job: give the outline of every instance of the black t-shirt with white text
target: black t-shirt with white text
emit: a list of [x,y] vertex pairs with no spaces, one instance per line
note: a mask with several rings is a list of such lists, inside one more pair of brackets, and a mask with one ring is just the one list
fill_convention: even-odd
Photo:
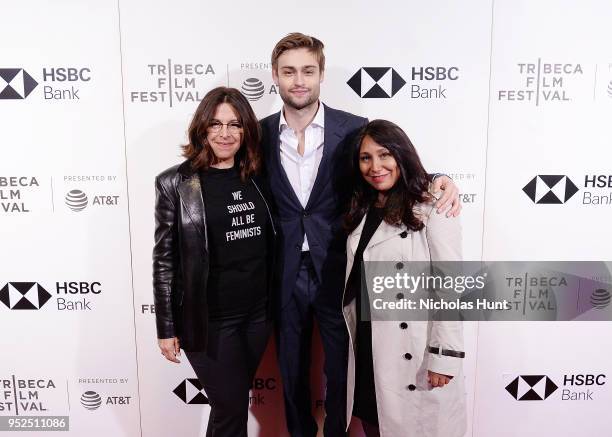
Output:
[[209,318],[214,319],[233,317],[244,315],[257,304],[266,299],[267,277],[266,257],[267,253],[267,228],[269,224],[269,218],[266,206],[256,187],[250,180],[242,182],[236,167],[227,169],[210,168],[200,174],[203,192],[207,225],[208,246],[210,255],[210,267],[207,291]]

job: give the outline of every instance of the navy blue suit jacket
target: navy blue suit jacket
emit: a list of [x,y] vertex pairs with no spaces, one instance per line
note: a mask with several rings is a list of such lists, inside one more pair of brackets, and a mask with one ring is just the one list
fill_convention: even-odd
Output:
[[281,164],[279,132],[280,112],[271,115],[260,121],[262,129],[262,144],[268,181],[272,193],[279,234],[279,244],[277,262],[277,278],[280,289],[279,304],[281,309],[288,303],[294,290],[299,266],[304,235],[307,236],[311,256],[320,286],[319,292],[326,294],[320,298],[328,299],[331,305],[337,305],[340,312],[346,261],[346,234],[342,225],[343,216],[348,206],[352,189],[349,171],[350,167],[351,151],[357,132],[367,123],[367,119],[325,106],[324,119],[324,143],[323,154],[318,170],[313,188],[306,207],[302,206],[290,183],[286,173]]

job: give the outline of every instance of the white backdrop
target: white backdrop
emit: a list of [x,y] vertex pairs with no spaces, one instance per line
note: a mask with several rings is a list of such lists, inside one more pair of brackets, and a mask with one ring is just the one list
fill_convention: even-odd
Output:
[[[261,80],[266,91],[252,105],[260,118],[280,109],[281,103],[271,79],[270,52],[275,42],[292,30],[314,35],[324,41],[327,62],[321,100],[331,106],[371,118],[387,118],[405,127],[429,171],[448,172],[460,186],[463,202],[464,256],[471,260],[611,260],[612,183],[584,183],[591,177],[612,175],[612,130],[612,4],[603,0],[575,1],[472,0],[465,2],[337,2],[281,3],[273,1],[216,3],[193,0],[102,0],[95,2],[2,1],[0,19],[0,208],[0,328],[3,334],[0,368],[0,417],[69,416],[71,436],[204,436],[209,409],[193,382],[194,375],[185,358],[178,367],[164,360],[157,349],[151,279],[154,192],[153,179],[158,172],[181,161],[179,148],[197,103],[210,88],[223,84],[239,88]],[[609,322],[525,323],[473,323],[466,324],[466,374],[470,436],[600,436],[612,433],[611,401],[612,345]],[[285,436],[281,385],[272,341],[252,390],[250,436]],[[535,204],[522,189],[536,175],[566,175],[580,190],[563,204]],[[389,98],[362,97],[374,83],[362,72],[362,93],[357,93],[346,83],[363,67],[389,67],[407,83]],[[505,387],[521,375],[543,375],[559,387],[546,400],[517,401]],[[321,419],[321,352],[315,341],[313,409]],[[521,378],[518,397],[527,390]],[[351,435],[362,435],[356,425]]]

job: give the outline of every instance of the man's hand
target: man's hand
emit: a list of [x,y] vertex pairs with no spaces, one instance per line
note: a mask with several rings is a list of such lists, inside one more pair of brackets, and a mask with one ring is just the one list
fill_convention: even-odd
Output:
[[450,382],[450,381],[453,377],[449,375],[440,374],[435,372],[431,371],[428,370],[428,381],[432,387],[436,388],[437,387],[442,387]]
[[172,362],[176,363],[180,363],[177,357],[180,357],[180,348],[179,341],[177,337],[171,337],[173,338],[162,339],[158,339],[158,344],[161,350],[162,355],[167,359]]
[[462,208],[459,198],[459,192],[458,188],[451,178],[445,175],[437,176],[433,182],[432,190],[435,192],[442,192],[442,196],[435,204],[438,213],[443,213],[446,209],[450,207],[446,214],[447,217],[455,217],[459,215]]

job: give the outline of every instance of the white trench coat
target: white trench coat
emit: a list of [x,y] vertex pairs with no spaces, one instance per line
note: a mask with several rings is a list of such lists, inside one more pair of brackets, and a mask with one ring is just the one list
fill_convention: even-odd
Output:
[[[466,431],[466,406],[462,358],[430,353],[428,347],[460,352],[464,351],[462,322],[403,321],[376,321],[372,321],[372,345],[374,374],[380,433],[381,437],[463,437]],[[383,221],[365,248],[363,255],[364,261],[391,261],[395,262],[426,261],[461,261],[461,228],[458,218],[447,218],[444,213],[438,214],[431,203],[415,205],[415,213],[419,214],[425,225],[421,231],[415,232],[408,230],[405,225],[393,226]],[[355,380],[355,338],[357,319],[356,304],[354,299],[342,308],[350,336],[347,383],[347,424],[350,423],[353,408]],[[354,258],[366,217],[347,239],[347,259],[346,280],[352,268]],[[432,389],[427,380],[427,370],[454,376],[448,385]]]

